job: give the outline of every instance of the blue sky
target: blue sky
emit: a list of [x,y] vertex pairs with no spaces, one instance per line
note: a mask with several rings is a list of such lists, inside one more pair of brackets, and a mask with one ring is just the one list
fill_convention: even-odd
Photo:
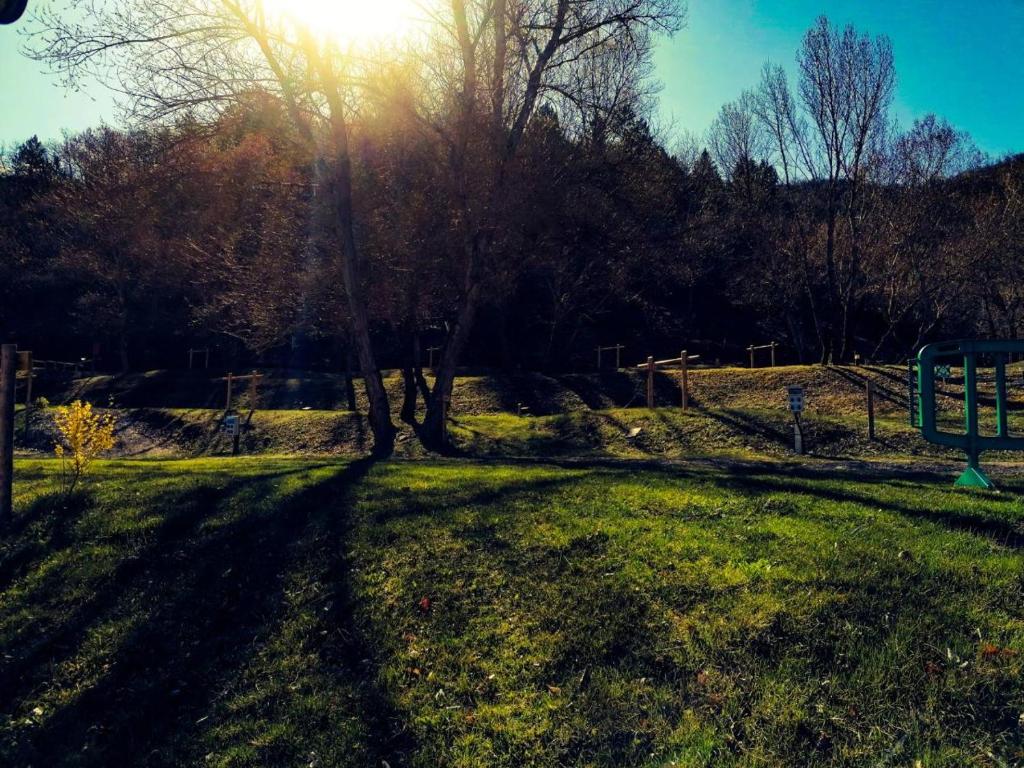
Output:
[[[673,39],[660,42],[656,57],[657,75],[664,85],[660,107],[662,123],[702,135],[723,102],[733,99],[745,88],[756,84],[763,61],[769,58],[791,70],[802,34],[822,12],[840,24],[851,22],[864,31],[887,34],[893,42],[899,80],[895,108],[902,124],[932,111],[972,134],[981,148],[994,155],[1024,151],[1024,0],[935,0],[911,2],[907,0],[689,0],[688,26]],[[116,118],[110,98],[100,90],[68,94],[17,52],[21,40],[12,27],[0,28],[0,144],[9,144],[35,134],[45,139],[57,138],[63,129],[76,130]]]
[[898,78],[895,112],[901,123],[908,126],[913,119],[933,111],[971,134],[982,149],[994,155],[1024,151],[1024,0],[917,0],[854,0],[826,2],[819,0],[690,0],[688,27],[658,48],[657,73],[663,84],[660,107],[663,119],[672,125],[703,134],[723,102],[736,98],[743,89],[757,84],[763,62],[768,58],[794,73],[796,52],[805,31],[822,12],[837,24],[853,23],[860,31],[888,35],[892,41]]

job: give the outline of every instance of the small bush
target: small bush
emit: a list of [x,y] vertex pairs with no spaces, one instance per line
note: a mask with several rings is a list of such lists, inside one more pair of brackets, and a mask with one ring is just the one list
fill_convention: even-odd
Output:
[[95,413],[91,404],[76,400],[71,405],[57,407],[54,420],[60,435],[60,440],[55,446],[55,453],[62,461],[61,488],[64,493],[70,494],[96,457],[114,446],[114,421],[111,416]]

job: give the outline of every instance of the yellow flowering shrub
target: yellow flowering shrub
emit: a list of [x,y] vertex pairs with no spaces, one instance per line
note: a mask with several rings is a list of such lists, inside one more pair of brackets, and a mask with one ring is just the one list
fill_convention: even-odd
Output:
[[112,417],[94,412],[91,404],[77,400],[69,405],[57,407],[54,420],[60,435],[60,440],[55,446],[55,453],[62,461],[62,489],[67,493],[72,492],[82,475],[86,473],[93,460],[101,454],[114,447],[114,421]]

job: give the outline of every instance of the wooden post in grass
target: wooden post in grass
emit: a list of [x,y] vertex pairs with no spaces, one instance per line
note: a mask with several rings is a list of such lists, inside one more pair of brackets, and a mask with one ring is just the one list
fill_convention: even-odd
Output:
[[761,345],[751,345],[746,348],[749,354],[749,366],[751,369],[755,368],[755,352],[761,350],[770,349],[770,359],[771,367],[775,368],[776,362],[776,350],[778,343],[773,341],[772,343]]
[[17,355],[17,348],[15,344],[4,344],[0,350],[0,525],[8,522],[12,515],[13,459],[14,415]]
[[428,368],[433,372],[434,366],[434,353],[440,351],[440,347],[435,346],[427,348],[429,359]]
[[654,373],[655,365],[653,356],[649,356],[647,359],[647,386],[646,390],[647,400],[647,407],[650,409],[654,408]]
[[19,366],[26,375],[25,409],[23,425],[23,440],[27,441],[29,436],[30,422],[30,418],[32,410],[32,393],[34,374],[34,364],[32,351],[23,351],[19,353]]
[[249,412],[246,422],[247,429],[251,423],[253,416],[259,405],[259,387],[263,376],[254,368],[250,377],[249,386]]
[[226,397],[225,414],[229,413],[231,409],[232,401],[233,377],[233,373],[229,372],[226,378]]
[[621,367],[621,350],[625,348],[620,343],[612,346],[597,346],[597,369],[599,373],[602,368],[602,353],[605,351],[615,350],[615,370],[619,371]]
[[873,382],[869,380],[866,384],[867,414],[868,420],[868,439],[872,441],[875,440],[875,427],[874,404],[874,387]]
[[681,408],[685,411],[688,407],[688,368],[687,351],[682,349],[680,357],[680,375],[681,397]]

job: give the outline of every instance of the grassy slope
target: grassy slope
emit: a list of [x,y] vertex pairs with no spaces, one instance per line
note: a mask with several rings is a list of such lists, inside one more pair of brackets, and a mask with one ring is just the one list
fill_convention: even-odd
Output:
[[[466,454],[491,456],[554,455],[670,456],[701,454],[783,455],[792,445],[792,421],[785,409],[785,385],[802,383],[807,391],[808,448],[817,455],[832,457],[914,456],[950,457],[956,454],[925,443],[906,423],[905,373],[900,367],[847,367],[793,366],[784,368],[749,370],[732,368],[695,370],[691,373],[692,409],[684,414],[677,409],[678,383],[671,375],[659,375],[656,383],[657,411],[640,408],[644,379],[635,373],[582,374],[553,377],[529,373],[458,378],[453,405],[455,443]],[[196,456],[228,453],[231,443],[218,432],[219,409],[210,408],[223,394],[223,385],[200,372],[159,372],[83,380],[59,397],[84,396],[97,403],[117,405],[119,456]],[[368,428],[363,417],[337,408],[344,396],[339,376],[274,374],[264,388],[263,404],[242,439],[242,453],[363,455],[368,446]],[[877,389],[878,441],[867,442],[864,408],[864,383],[870,379]],[[953,430],[960,426],[962,408],[953,383],[940,401],[942,417]],[[29,449],[48,454],[54,441],[45,416],[37,416]],[[401,425],[400,456],[422,453],[408,425]],[[396,375],[385,379],[397,410],[402,384]],[[984,400],[981,415],[983,427],[995,424],[991,409]],[[1019,431],[1024,424],[1024,412],[1011,413],[1011,424]],[[512,416],[519,406],[526,407],[527,417]],[[1010,389],[1016,407],[1018,394],[1016,385]],[[631,438],[628,433],[639,426],[641,433]]]
[[907,475],[882,480],[835,480],[798,467],[735,470],[435,462],[377,464],[278,459],[204,460],[174,462],[108,462],[73,503],[49,498],[54,463],[19,462],[17,520],[0,542],[0,765],[342,765],[497,766],[744,765],[1013,765],[1024,761],[1024,511],[1021,482],[1005,481],[1003,494],[963,494],[934,479]]

